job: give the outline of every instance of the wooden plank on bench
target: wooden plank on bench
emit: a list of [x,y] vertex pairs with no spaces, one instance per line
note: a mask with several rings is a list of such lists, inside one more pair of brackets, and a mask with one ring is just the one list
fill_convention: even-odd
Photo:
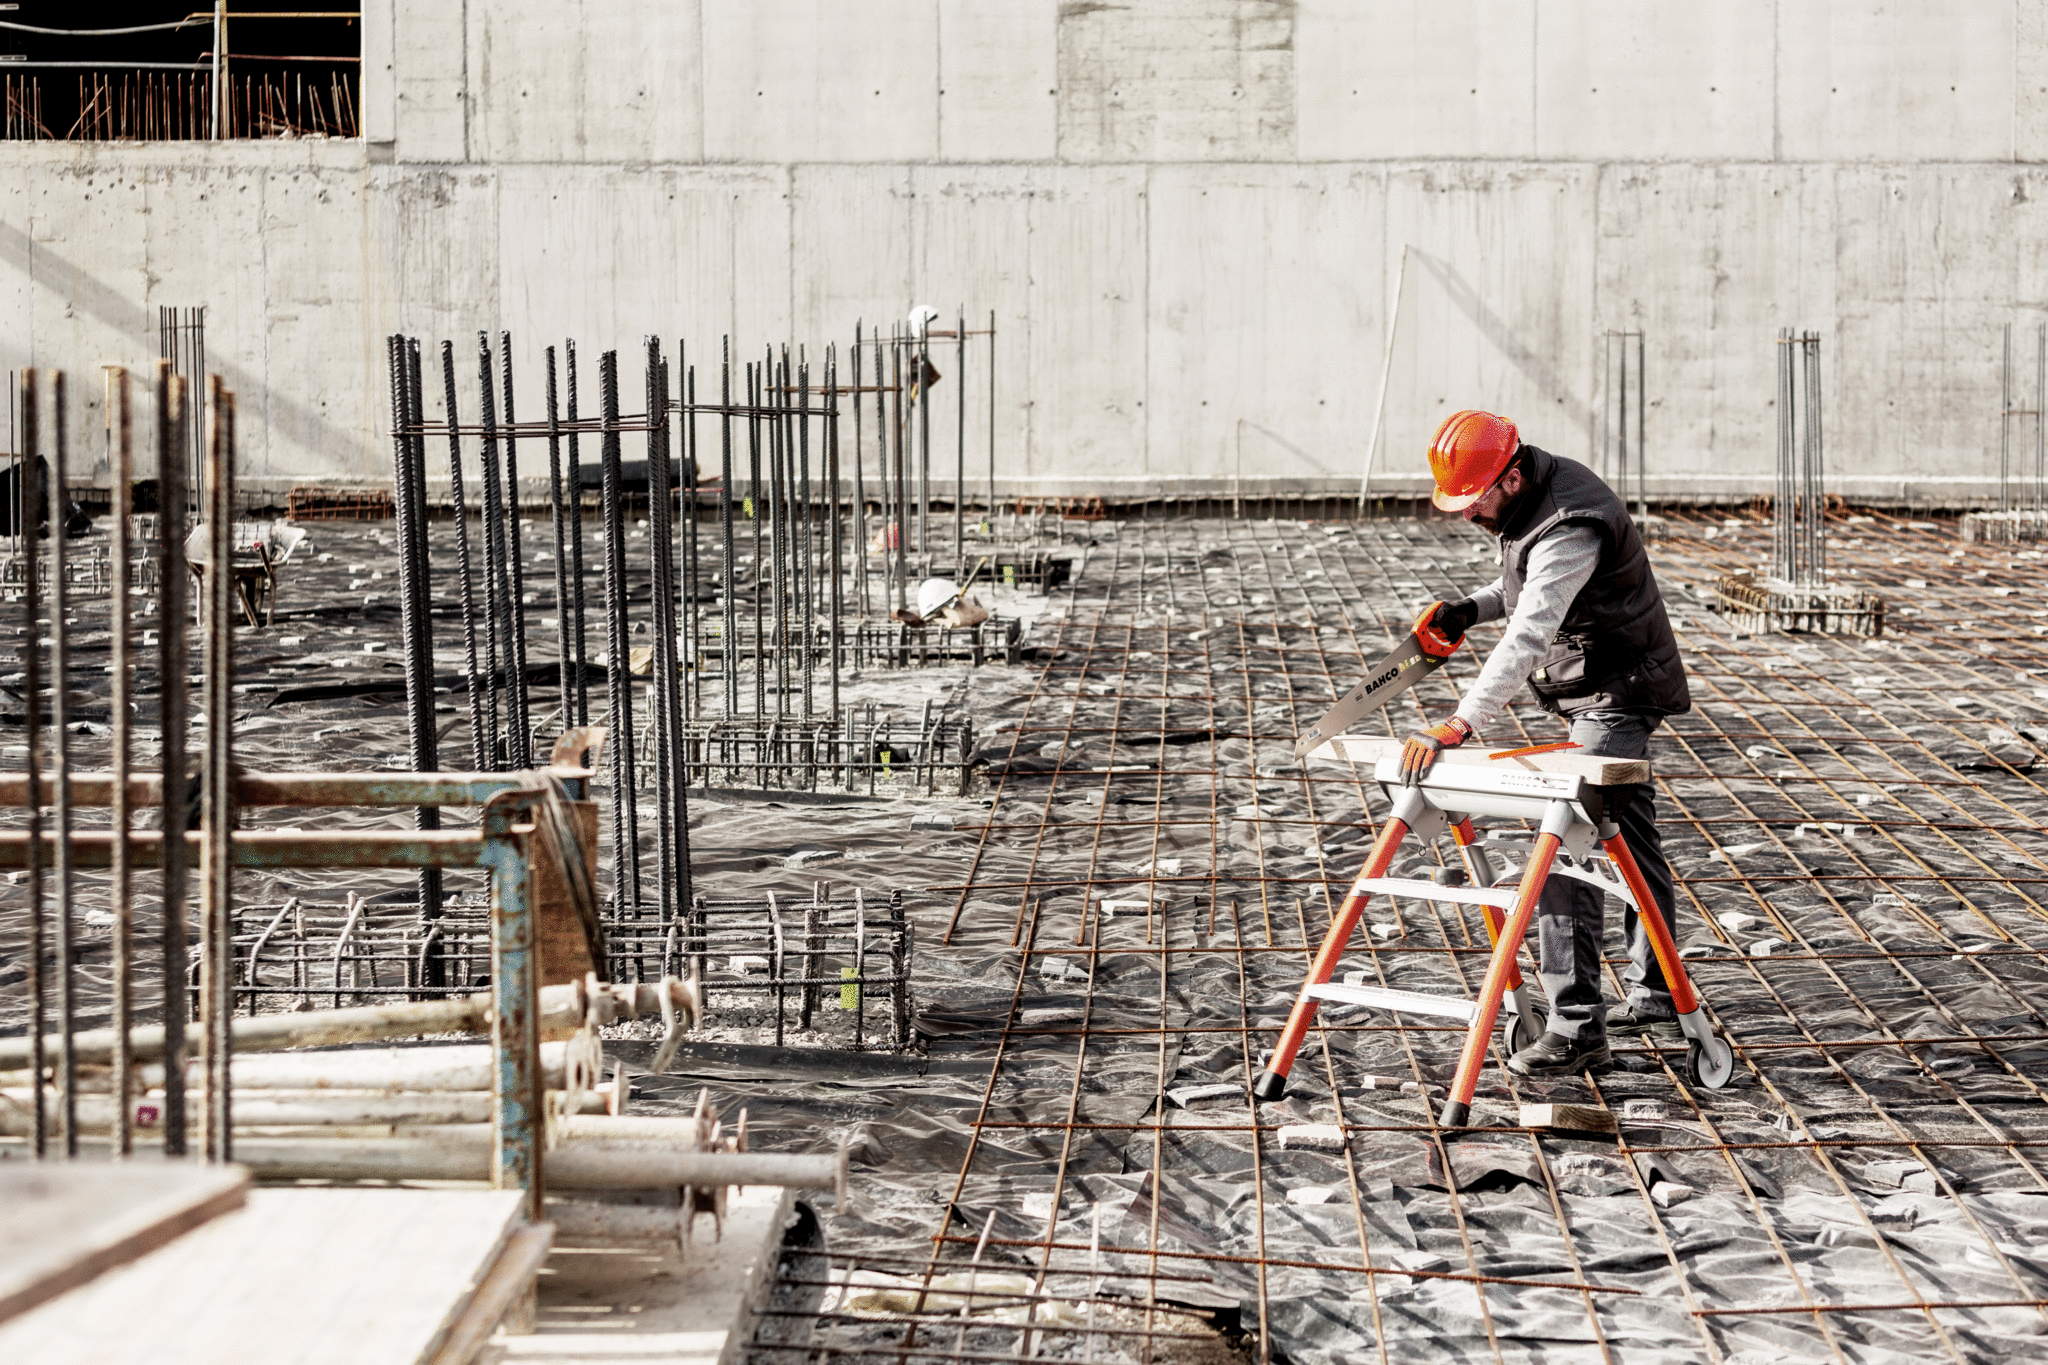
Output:
[[[1493,761],[1488,755],[1521,746],[1468,746],[1443,750],[1438,762],[1478,766],[1496,770],[1513,769],[1581,777],[1596,785],[1605,786],[1648,782],[1652,775],[1649,761],[1593,756],[1568,750]],[[1346,761],[1367,766],[1375,765],[1381,758],[1401,751],[1402,739],[1341,734],[1306,755],[1309,761]]]
[[341,1187],[337,1188],[260,1188],[249,1192],[246,1206],[0,1326],[0,1360],[56,1365],[105,1365],[145,1360],[157,1365],[345,1365],[427,1361],[443,1346],[522,1219],[522,1193],[510,1190]]
[[244,1205],[247,1173],[235,1168],[143,1163],[104,1164],[10,1163],[0,1171],[0,1323],[154,1249],[209,1220]]

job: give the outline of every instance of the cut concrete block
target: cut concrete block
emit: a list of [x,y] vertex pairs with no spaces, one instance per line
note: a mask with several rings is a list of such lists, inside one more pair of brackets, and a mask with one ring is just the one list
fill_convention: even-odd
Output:
[[1691,1198],[1696,1192],[1691,1186],[1669,1182],[1660,1182],[1650,1187],[1651,1198],[1660,1207],[1670,1207]]
[[1334,1124],[1300,1124],[1284,1126],[1279,1130],[1279,1140],[1282,1150],[1303,1150],[1327,1152],[1342,1152],[1347,1145],[1342,1127]]

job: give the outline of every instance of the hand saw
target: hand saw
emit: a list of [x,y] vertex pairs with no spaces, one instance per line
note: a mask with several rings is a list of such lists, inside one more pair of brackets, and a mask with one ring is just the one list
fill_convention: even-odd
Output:
[[1372,711],[1383,706],[1440,668],[1448,656],[1426,652],[1420,639],[1412,633],[1368,672],[1368,676],[1297,740],[1294,753],[1297,760],[1344,731]]

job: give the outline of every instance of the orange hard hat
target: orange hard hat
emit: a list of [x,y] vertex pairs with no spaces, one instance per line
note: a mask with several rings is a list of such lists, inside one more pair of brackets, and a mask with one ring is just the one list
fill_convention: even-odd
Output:
[[1511,421],[1482,410],[1463,410],[1445,420],[1433,438],[1427,455],[1437,488],[1432,500],[1435,506],[1443,511],[1461,511],[1476,502],[1500,477],[1519,449],[1518,430]]

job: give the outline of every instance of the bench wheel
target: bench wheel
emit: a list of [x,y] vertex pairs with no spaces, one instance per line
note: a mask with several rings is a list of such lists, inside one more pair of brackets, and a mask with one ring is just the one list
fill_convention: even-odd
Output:
[[1726,1087],[1732,1079],[1735,1068],[1732,1050],[1725,1040],[1715,1036],[1706,1045],[1695,1039],[1688,1041],[1687,1062],[1688,1072],[1693,1082],[1707,1089],[1720,1089]]
[[1525,1015],[1519,1012],[1503,1011],[1501,1022],[1502,1045],[1509,1057],[1539,1040],[1544,1030],[1543,1021],[1531,1015]]

